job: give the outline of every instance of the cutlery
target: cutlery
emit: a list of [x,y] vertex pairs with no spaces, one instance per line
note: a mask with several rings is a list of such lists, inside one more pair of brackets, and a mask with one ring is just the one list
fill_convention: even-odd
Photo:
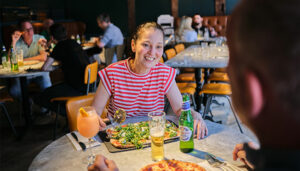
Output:
[[82,142],[79,141],[78,138],[74,132],[71,133],[72,136],[78,143],[84,152],[86,149],[86,145]]
[[227,162],[222,161],[216,158],[213,154],[207,153],[205,156],[205,158],[212,167],[221,168],[219,169],[226,170],[241,171],[242,169],[235,166],[227,163]]

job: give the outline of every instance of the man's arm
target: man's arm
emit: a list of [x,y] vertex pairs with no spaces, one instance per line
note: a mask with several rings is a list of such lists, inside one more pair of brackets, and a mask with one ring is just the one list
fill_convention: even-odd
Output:
[[46,54],[45,50],[40,50],[39,52],[40,54],[39,55],[27,58],[24,58],[24,61],[34,60],[38,60],[43,62],[47,60],[47,52]]
[[54,61],[54,59],[50,57],[49,56],[44,64],[43,63],[42,70],[47,71],[51,71],[52,69],[52,65]]

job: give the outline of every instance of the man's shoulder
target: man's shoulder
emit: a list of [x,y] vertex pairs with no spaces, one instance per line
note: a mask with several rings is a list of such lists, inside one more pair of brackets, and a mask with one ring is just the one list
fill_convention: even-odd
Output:
[[45,39],[45,37],[43,35],[35,34],[34,33],[33,38],[34,40]]

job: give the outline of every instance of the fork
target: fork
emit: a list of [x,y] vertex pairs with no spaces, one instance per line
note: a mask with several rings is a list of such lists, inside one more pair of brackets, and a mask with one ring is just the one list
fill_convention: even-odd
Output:
[[213,155],[208,153],[205,155],[205,157],[208,162],[212,167],[219,168],[226,171],[228,170],[230,171],[234,170],[232,171],[241,171],[243,170],[235,166],[219,160]]

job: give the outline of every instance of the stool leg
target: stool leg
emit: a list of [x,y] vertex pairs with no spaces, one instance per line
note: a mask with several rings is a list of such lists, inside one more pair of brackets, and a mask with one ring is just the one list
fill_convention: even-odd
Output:
[[203,115],[204,120],[205,118],[208,113],[209,112],[212,99],[212,97],[213,96],[209,95],[208,96],[205,107]]
[[197,108],[194,95],[193,93],[191,96],[194,107],[194,110],[198,109]]
[[54,128],[53,136],[53,140],[57,139],[56,138],[56,132],[58,120],[58,116],[60,109],[60,105],[58,102],[58,108],[56,114]]
[[18,136],[18,135],[12,122],[6,108],[4,104],[2,103],[0,103],[0,105],[1,105],[5,115],[8,121],[13,132],[16,137]]
[[232,110],[232,112],[238,125],[240,131],[243,135],[243,131],[237,117],[235,113],[235,111],[232,105],[231,100],[229,97],[230,96],[226,96],[227,99],[229,103]]

